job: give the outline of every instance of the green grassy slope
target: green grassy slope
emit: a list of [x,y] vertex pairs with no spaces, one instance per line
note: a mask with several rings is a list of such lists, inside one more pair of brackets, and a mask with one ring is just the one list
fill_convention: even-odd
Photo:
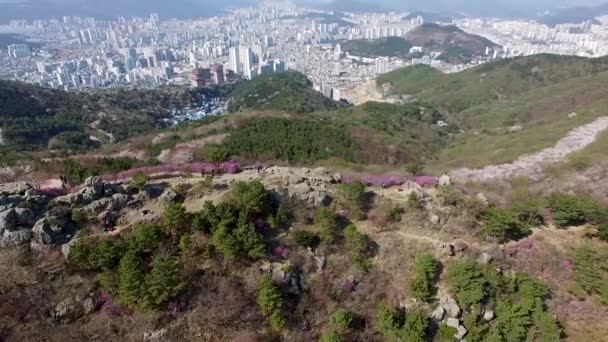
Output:
[[[412,94],[420,101],[437,108],[465,131],[455,136],[447,146],[438,153],[438,159],[433,162],[437,169],[460,167],[475,167],[512,161],[524,154],[536,152],[553,145],[571,130],[592,121],[599,116],[605,115],[608,104],[608,58],[592,59],[546,55],[541,55],[499,61],[455,74],[443,74],[427,67],[417,67],[405,68],[380,77],[378,83],[393,83],[393,92]],[[510,132],[508,128],[515,125],[523,126],[520,131]],[[567,118],[570,112],[577,112],[577,119]]]
[[488,103],[518,94],[524,93],[533,89],[559,83],[572,78],[591,75],[608,70],[608,58],[589,59],[576,57],[548,55],[539,55],[504,60],[487,64],[458,73],[450,74],[442,74],[427,67],[423,66],[406,67],[378,77],[378,84],[388,83],[393,84],[393,93],[415,95],[420,100],[439,107],[444,111],[453,112],[460,112],[479,104]]

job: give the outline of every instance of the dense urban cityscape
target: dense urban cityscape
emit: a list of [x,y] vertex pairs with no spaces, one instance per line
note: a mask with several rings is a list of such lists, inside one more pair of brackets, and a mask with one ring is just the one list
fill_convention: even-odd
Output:
[[0,77],[33,83],[48,87],[69,90],[128,86],[151,87],[162,85],[181,85],[204,86],[233,81],[240,78],[250,79],[262,74],[283,72],[289,69],[301,72],[311,79],[315,88],[330,98],[340,100],[344,92],[379,75],[407,65],[426,64],[445,72],[454,72],[498,58],[547,53],[595,57],[608,54],[608,17],[598,18],[594,21],[550,27],[536,22],[479,18],[456,19],[441,25],[454,25],[468,33],[479,35],[497,44],[500,48],[487,47],[484,54],[465,64],[448,63],[437,58],[438,53],[417,46],[411,47],[412,56],[402,57],[379,56],[369,57],[353,55],[341,48],[341,43],[350,40],[401,37],[429,20],[420,15],[415,16],[404,13],[337,13],[297,7],[288,2],[271,1],[254,8],[237,9],[225,16],[186,20],[162,18],[153,13],[147,18],[118,18],[112,21],[77,17],[67,17],[51,20],[14,20],[0,27],[0,33],[21,41],[7,46],[0,58]]

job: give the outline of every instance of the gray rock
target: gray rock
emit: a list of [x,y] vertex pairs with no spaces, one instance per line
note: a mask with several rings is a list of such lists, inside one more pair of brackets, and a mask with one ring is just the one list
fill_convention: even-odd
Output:
[[442,306],[438,306],[431,314],[430,318],[436,321],[442,321],[445,314],[445,310]]
[[429,217],[429,222],[434,225],[436,225],[440,223],[440,217],[438,215],[434,214],[430,214]]
[[475,197],[479,202],[485,206],[489,206],[489,202],[488,200],[483,193],[478,193]]
[[46,217],[37,221],[32,229],[34,240],[38,243],[44,245],[61,245],[70,241],[76,232],[76,226],[71,222],[65,218],[55,217]]
[[126,192],[124,188],[121,185],[112,183],[104,183],[104,195],[107,196],[111,196],[115,194],[123,194]]
[[492,310],[486,310],[484,313],[483,318],[484,320],[489,321],[493,320],[495,316],[494,311]]
[[450,186],[451,184],[451,179],[448,175],[444,175],[440,177],[438,181],[438,186],[442,187],[446,186]]
[[447,317],[452,318],[456,318],[460,316],[461,310],[456,301],[452,298],[448,296],[444,296],[439,298],[439,302],[440,306],[444,308],[447,314]]
[[166,188],[162,193],[156,200],[157,202],[168,205],[168,204],[172,204],[178,202],[179,198],[179,196],[173,189],[169,188]]
[[1,212],[0,213],[0,232],[2,232],[6,230],[12,230],[16,227],[18,218],[14,209],[10,208],[12,209],[5,210]]
[[84,314],[82,306],[78,303],[77,299],[71,297],[62,301],[58,304],[55,307],[51,312],[51,316],[55,321],[63,323],[68,323],[73,321],[79,318]]
[[85,212],[96,215],[104,211],[109,210],[112,208],[113,204],[113,200],[110,198],[102,198],[98,200],[96,200],[87,205],[82,208]]
[[131,199],[129,196],[121,193],[115,193],[112,197],[113,204],[112,207],[115,210],[120,210],[126,207],[129,202]]
[[90,292],[87,297],[83,300],[82,305],[84,312],[85,315],[89,314],[99,309],[101,303],[100,302],[98,294],[95,292]]
[[337,183],[341,183],[343,178],[341,174],[339,173],[335,173],[332,177],[333,182]]
[[326,261],[326,257],[322,256],[315,256],[314,258],[317,269],[317,272],[321,272],[324,270]]
[[84,203],[83,196],[79,193],[74,193],[66,195],[55,198],[52,202],[57,203],[61,203],[66,204],[71,206],[75,205],[79,205]]
[[34,214],[31,209],[23,208],[15,208],[15,213],[17,217],[17,225],[22,226],[32,226],[34,222]]
[[482,264],[488,264],[493,260],[492,256],[487,253],[483,252],[482,252],[478,258],[477,261],[477,263]]
[[467,333],[468,332],[466,328],[463,326],[458,326],[457,329],[457,333],[454,335],[456,339],[461,340],[462,340]]
[[21,230],[12,231],[6,230],[2,236],[2,244],[5,245],[9,244],[10,245],[20,245],[28,243],[32,237],[32,229],[19,229]]
[[448,318],[446,321],[446,325],[452,327],[456,329],[458,329],[460,325],[460,321],[456,318]]
[[163,338],[167,335],[167,331],[168,332],[166,328],[162,328],[162,329],[144,333],[143,338],[144,342],[158,342],[166,340]]
[[509,133],[514,133],[519,132],[523,130],[523,126],[521,125],[513,125],[515,126],[511,126],[508,130]]
[[448,256],[453,256],[455,255],[454,251],[454,247],[450,244],[449,244],[445,243],[447,244],[442,244],[439,248],[439,252],[441,255]]

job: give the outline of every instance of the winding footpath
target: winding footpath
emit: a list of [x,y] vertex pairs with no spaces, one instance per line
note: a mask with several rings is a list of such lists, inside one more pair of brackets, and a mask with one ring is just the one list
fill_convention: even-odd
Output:
[[477,181],[481,182],[500,179],[506,179],[519,176],[524,176],[536,180],[542,179],[544,166],[548,163],[557,163],[563,161],[568,154],[582,150],[591,144],[596,141],[598,135],[608,129],[608,115],[597,119],[591,123],[579,127],[569,132],[567,136],[558,141],[555,146],[543,150],[537,153],[523,156],[511,163],[487,166],[479,169],[470,169],[464,168],[451,171],[450,176],[458,182]]

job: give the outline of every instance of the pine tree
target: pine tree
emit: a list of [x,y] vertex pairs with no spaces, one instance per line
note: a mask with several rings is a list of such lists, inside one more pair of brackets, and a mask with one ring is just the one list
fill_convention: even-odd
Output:
[[144,307],[149,308],[157,308],[161,307],[171,300],[179,296],[186,286],[180,275],[177,263],[173,258],[165,256],[157,256],[152,263],[152,269],[145,279],[145,284]]
[[119,278],[118,297],[121,304],[126,305],[133,305],[137,303],[141,295],[144,276],[142,261],[139,255],[133,251],[128,251],[122,258],[119,265]]

